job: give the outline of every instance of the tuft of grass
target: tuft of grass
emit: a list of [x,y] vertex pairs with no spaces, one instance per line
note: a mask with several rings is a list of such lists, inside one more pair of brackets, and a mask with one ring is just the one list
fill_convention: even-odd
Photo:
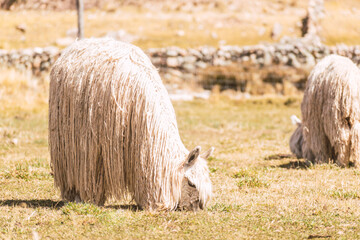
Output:
[[209,171],[212,173],[215,173],[218,169],[219,168],[215,168],[209,167]]
[[15,168],[16,169],[14,169],[10,171],[5,171],[4,176],[7,179],[12,178],[16,178],[25,180],[29,180],[30,179],[29,168],[28,166],[20,165],[22,164],[17,164]]
[[240,205],[228,204],[221,203],[217,203],[214,205],[209,207],[208,210],[212,212],[229,212],[241,210],[241,206]]
[[242,169],[234,175],[234,178],[238,179],[237,184],[238,187],[241,188],[245,187],[252,188],[256,188],[269,187],[270,184],[268,182],[261,178],[260,174],[257,171],[253,170],[246,169]]
[[339,199],[345,200],[348,199],[360,199],[360,192],[356,191],[349,190],[343,189],[337,189],[329,192],[329,195],[334,198]]
[[327,163],[321,164],[311,164],[309,168],[311,169],[322,170],[331,170],[329,169],[336,171],[340,171],[342,168],[336,164],[331,162]]
[[104,209],[95,205],[87,203],[75,203],[71,202],[66,204],[61,208],[62,213],[65,215],[69,215],[73,214],[80,215],[89,215],[98,216],[104,213]]
[[[0,176],[3,175],[4,178],[9,179],[15,178],[16,179],[21,179],[27,181],[34,179],[43,180],[48,179],[52,179],[50,173],[45,170],[32,167],[31,165],[27,163],[23,164],[18,162],[14,168],[9,170],[5,170]],[[37,164],[36,165],[40,166],[41,165]]]
[[246,187],[252,188],[259,187],[259,188],[264,187],[268,187],[269,185],[269,183],[268,183],[256,176],[246,176],[248,177],[244,177],[240,178],[237,184],[239,187],[239,188]]

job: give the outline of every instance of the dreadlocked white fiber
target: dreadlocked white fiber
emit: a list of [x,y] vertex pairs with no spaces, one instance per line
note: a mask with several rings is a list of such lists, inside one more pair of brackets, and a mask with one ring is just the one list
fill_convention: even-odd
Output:
[[[77,198],[102,205],[110,197],[121,199],[130,194],[140,207],[150,210],[175,210],[181,197],[181,185],[187,170],[184,166],[189,151],[184,147],[179,135],[175,113],[166,90],[157,71],[143,51],[133,45],[109,39],[86,39],[76,42],[64,50],[54,65],[51,72],[49,110],[49,138],[52,168],[54,173],[55,185],[60,188],[63,199],[73,201]],[[210,198],[211,184],[205,159],[199,159],[188,174],[199,191],[201,201],[205,204]],[[196,170],[196,175],[190,172]]]
[[307,82],[303,100],[301,106],[303,121],[302,119],[303,146],[302,148],[303,156],[309,160],[316,163],[325,163],[330,161],[334,161],[341,166],[348,166],[352,164],[360,168],[360,122],[360,70],[350,59],[335,55],[330,55],[322,60],[315,66],[310,75]]

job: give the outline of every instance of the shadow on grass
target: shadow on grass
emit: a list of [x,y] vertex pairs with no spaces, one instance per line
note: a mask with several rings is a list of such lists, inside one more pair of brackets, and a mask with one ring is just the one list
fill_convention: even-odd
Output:
[[[40,207],[45,208],[59,209],[63,207],[67,202],[63,201],[56,201],[45,199],[35,199],[33,200],[0,200],[0,207],[5,206],[15,207],[32,208],[36,208]],[[142,209],[136,205],[134,204],[130,204],[126,205],[108,205],[103,208],[118,209],[136,211],[141,211]]]
[[308,169],[310,165],[305,161],[290,161],[289,163],[285,163],[280,165],[273,166],[276,167],[290,169]]
[[265,160],[280,160],[289,158],[293,158],[294,156],[290,154],[272,154],[274,155],[270,155],[265,158]]
[[0,207],[3,206],[8,206],[15,207],[15,206],[35,208],[41,207],[46,208],[50,208],[59,209],[64,206],[65,202],[61,201],[56,201],[45,199],[38,199],[40,200],[35,199],[33,200],[0,200]]
[[326,238],[330,238],[333,236],[329,235],[309,235],[308,239],[315,239]]
[[109,208],[117,210],[119,209],[124,210],[128,210],[136,212],[137,211],[142,211],[142,209],[138,206],[134,204],[129,204],[127,205],[111,205],[105,206],[105,208]]
[[272,167],[280,168],[293,169],[308,169],[310,166],[310,164],[306,161],[302,159],[293,160],[294,158],[296,159],[294,155],[290,154],[283,154],[279,153],[281,154],[275,154],[267,156],[264,160],[270,161],[275,160],[283,161],[284,160],[288,159],[289,161],[289,162],[276,165],[272,165]]

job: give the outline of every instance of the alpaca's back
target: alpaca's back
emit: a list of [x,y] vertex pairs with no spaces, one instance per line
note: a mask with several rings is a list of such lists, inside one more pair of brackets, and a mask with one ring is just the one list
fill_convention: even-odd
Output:
[[[183,158],[186,150],[182,144],[178,132],[174,110],[167,93],[156,70],[151,63],[148,57],[138,48],[128,44],[106,39],[90,39],[77,42],[64,51],[53,67],[51,74],[49,110],[49,132],[51,159],[56,185],[60,187],[63,197],[68,200],[73,200],[78,195],[82,200],[103,203],[108,195],[120,198],[129,191],[141,206],[142,201],[149,202],[149,198],[156,198],[158,193],[153,189],[154,195],[146,194],[154,188],[154,183],[144,180],[153,177],[159,186],[165,181],[156,174],[161,171],[165,172],[174,169],[176,164]],[[167,158],[175,161],[166,162]]]

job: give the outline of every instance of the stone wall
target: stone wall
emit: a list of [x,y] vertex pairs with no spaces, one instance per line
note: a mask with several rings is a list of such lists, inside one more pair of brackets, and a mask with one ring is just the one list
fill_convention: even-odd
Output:
[[[236,78],[244,72],[252,71],[255,73],[264,69],[280,68],[290,73],[286,75],[287,81],[291,82],[299,89],[303,88],[304,84],[297,84],[299,77],[295,79],[291,79],[291,77],[297,75],[290,72],[296,70],[304,70],[304,74],[308,73],[315,64],[325,56],[334,53],[348,57],[353,60],[356,64],[360,65],[360,46],[353,46],[339,45],[331,47],[323,45],[318,41],[312,41],[304,39],[284,39],[280,42],[275,44],[265,44],[241,47],[235,46],[224,46],[217,48],[203,46],[195,49],[184,49],[176,47],[172,47],[156,49],[149,49],[146,51],[155,66],[158,67],[165,83],[170,84],[181,85],[182,83],[191,81],[201,84],[205,82],[211,85],[211,81],[204,81],[204,76],[207,77],[213,72],[209,70],[216,68],[216,73],[221,69],[223,78]],[[44,72],[48,72],[52,64],[60,54],[60,49],[53,47],[47,47],[45,48],[39,48],[10,51],[0,50],[0,66],[15,68],[19,70],[31,70],[36,76]],[[271,70],[272,77],[276,83],[285,83],[278,77],[272,75],[277,74],[281,77],[283,73],[279,73]],[[245,75],[238,82],[243,85],[247,80]],[[243,86],[236,88],[244,92],[248,92],[247,88]],[[261,76],[265,82],[272,83],[266,76]],[[214,84],[222,84],[217,77]],[[307,76],[299,78],[302,79]]]
[[0,67],[14,68],[18,70],[23,71],[29,70],[33,72],[33,74],[38,75],[44,72],[48,72],[51,66],[55,61],[60,54],[60,50],[55,47],[49,47],[41,48],[37,47],[33,49],[28,49],[16,50],[8,51],[0,49]]
[[249,63],[260,66],[281,65],[286,65],[298,68],[311,68],[315,65],[317,61],[330,54],[338,54],[348,57],[353,60],[356,64],[360,64],[360,46],[354,46],[338,45],[333,47],[329,47],[321,44],[308,44],[304,41],[299,41],[293,42],[284,40],[280,43],[276,44],[267,44],[241,47],[233,46],[223,46],[219,48],[207,47],[201,47],[197,49],[184,49],[173,47],[158,49],[149,49],[147,52],[151,58],[155,66],[167,69],[178,69],[186,73],[194,73],[198,69],[202,69],[211,66],[226,66],[235,63]]

